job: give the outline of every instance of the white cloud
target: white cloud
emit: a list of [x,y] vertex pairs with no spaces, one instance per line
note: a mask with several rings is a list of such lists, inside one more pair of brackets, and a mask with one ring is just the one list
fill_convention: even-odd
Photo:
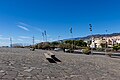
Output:
[[25,36],[19,36],[19,38],[25,39],[29,39],[31,37]]
[[23,41],[23,39],[16,39],[19,41]]
[[0,37],[0,40],[9,40],[11,38],[6,38]]
[[44,32],[45,31],[39,28],[34,26],[34,27],[23,22],[19,22],[20,25],[32,28],[33,29],[40,32]]
[[19,25],[17,25],[18,27],[26,31],[29,31],[29,29],[23,26]]
[[22,22],[19,22],[20,25],[27,26],[29,27],[30,25],[27,24]]
[[[36,27],[34,25],[34,27],[30,25],[23,22],[19,22],[18,25],[19,23],[19,27],[24,29],[28,31],[29,30],[24,28],[29,27],[32,32],[39,32],[40,34],[40,32],[43,33],[44,33],[45,30],[40,29],[42,28]],[[46,31],[47,37],[47,38],[51,37]],[[21,38],[27,38],[29,37],[21,36]],[[53,41],[53,39],[50,39],[50,41]],[[37,41],[35,42],[39,42],[41,41]],[[27,27],[24,27],[25,26]],[[33,30],[34,30],[35,31],[33,31]]]

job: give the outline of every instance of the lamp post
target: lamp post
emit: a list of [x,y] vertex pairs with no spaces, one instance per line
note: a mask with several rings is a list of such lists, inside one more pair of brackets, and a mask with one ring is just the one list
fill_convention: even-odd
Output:
[[91,45],[91,54],[93,54],[93,50],[92,47],[93,49],[92,42],[93,44],[92,35],[92,24],[89,24],[90,28],[89,27],[91,34],[91,42],[92,40]]
[[107,29],[106,31],[105,42],[105,56],[107,53]]
[[[73,32],[72,27],[70,28],[71,38],[73,38]],[[74,49],[74,40],[72,40],[72,49]]]

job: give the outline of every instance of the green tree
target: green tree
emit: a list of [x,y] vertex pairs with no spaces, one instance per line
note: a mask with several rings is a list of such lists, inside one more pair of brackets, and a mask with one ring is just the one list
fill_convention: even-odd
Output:
[[82,40],[77,40],[75,41],[74,42],[75,46],[86,47],[87,47],[87,43]]
[[66,39],[65,44],[73,44],[73,41],[71,40],[67,40]]
[[64,42],[67,46],[68,44],[70,48],[75,48],[73,49],[77,48],[82,47],[87,47],[87,43],[82,40],[67,40]]
[[56,47],[61,43],[57,42],[52,42],[49,44],[53,47]]
[[113,50],[118,51],[120,48],[120,46],[116,45],[117,46],[113,46]]

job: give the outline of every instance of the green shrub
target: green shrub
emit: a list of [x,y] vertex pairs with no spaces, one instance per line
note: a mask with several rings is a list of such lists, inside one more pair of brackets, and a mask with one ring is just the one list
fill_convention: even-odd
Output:
[[100,51],[105,51],[105,49],[103,48],[98,48],[95,50]]
[[46,49],[46,50],[50,49],[50,45],[48,44],[46,44],[42,46],[42,49]]
[[82,54],[83,53],[88,55],[92,53],[91,52],[90,48],[86,48],[82,50]]
[[118,51],[120,48],[117,44],[116,46],[113,46],[113,50]]

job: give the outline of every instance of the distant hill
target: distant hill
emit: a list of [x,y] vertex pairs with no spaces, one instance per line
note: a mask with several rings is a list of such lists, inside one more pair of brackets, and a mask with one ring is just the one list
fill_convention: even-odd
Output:
[[63,39],[66,40],[78,40],[83,39],[81,40],[90,39],[92,37],[97,37],[95,38],[100,37],[109,37],[116,36],[120,36],[120,33],[114,33],[110,34],[101,34],[89,35],[85,37],[79,37],[75,38]]

